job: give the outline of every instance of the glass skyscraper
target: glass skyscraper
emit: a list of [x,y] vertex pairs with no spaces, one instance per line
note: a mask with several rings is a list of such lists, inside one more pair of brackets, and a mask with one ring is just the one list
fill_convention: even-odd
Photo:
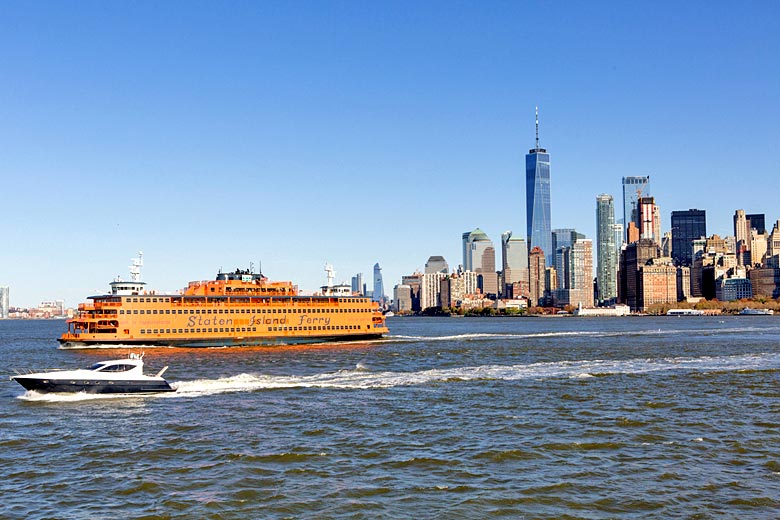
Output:
[[642,197],[647,197],[651,196],[650,187],[650,176],[631,176],[622,178],[623,194],[623,222],[626,241],[628,239],[629,223],[634,222],[638,228],[641,228],[638,221],[639,217],[638,210],[638,199]]
[[378,262],[373,266],[373,273],[374,287],[372,295],[372,300],[378,302],[383,303],[385,298],[383,286],[383,280],[381,272],[381,268]]
[[765,214],[747,214],[746,217],[750,223],[750,227],[757,230],[759,234],[763,234],[766,232],[765,219]]
[[529,251],[538,245],[544,252],[547,264],[550,266],[554,257],[551,240],[550,183],[550,156],[545,149],[540,148],[538,133],[538,112],[537,110],[536,129],[536,145],[526,156],[526,205],[527,213],[526,218],[528,243]]
[[553,253],[553,257],[549,264],[555,267],[557,275],[559,288],[564,288],[565,282],[564,278],[566,249],[571,248],[578,239],[584,239],[585,235],[577,232],[575,229],[567,228],[563,229],[555,229],[551,231],[551,249]]
[[613,195],[603,194],[596,197],[597,205],[597,269],[598,287],[599,293],[598,300],[604,302],[617,299],[617,250],[615,242],[614,201]]
[[691,266],[692,262],[692,247],[693,241],[702,237],[706,237],[706,210],[690,209],[681,211],[673,211],[671,215],[672,249],[672,257],[676,265],[683,266]]

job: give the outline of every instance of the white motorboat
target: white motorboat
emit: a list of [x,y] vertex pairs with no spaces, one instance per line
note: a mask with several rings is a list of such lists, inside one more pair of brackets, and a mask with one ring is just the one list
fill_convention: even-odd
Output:
[[72,392],[81,392],[93,394],[120,393],[143,393],[172,392],[176,390],[161,376],[169,367],[165,367],[154,376],[143,375],[143,354],[130,354],[128,358],[98,362],[88,369],[64,370],[17,375],[10,378],[29,390],[46,393]]

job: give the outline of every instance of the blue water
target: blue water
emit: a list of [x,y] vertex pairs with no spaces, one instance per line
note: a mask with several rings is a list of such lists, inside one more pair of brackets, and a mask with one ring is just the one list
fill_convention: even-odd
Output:
[[[178,393],[143,397],[52,396],[29,394],[5,377],[0,384],[0,518],[672,518],[779,518],[780,510],[780,316],[667,318],[390,318],[390,338],[373,342],[312,347],[206,349],[145,349],[148,374],[170,365],[166,378],[179,387]],[[59,350],[55,340],[65,323],[53,321],[0,321],[0,373],[11,375],[14,369],[76,368],[127,354],[125,349]]]

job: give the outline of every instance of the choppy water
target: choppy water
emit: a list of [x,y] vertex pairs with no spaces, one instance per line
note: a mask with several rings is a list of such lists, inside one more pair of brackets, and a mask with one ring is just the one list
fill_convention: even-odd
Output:
[[[141,397],[52,396],[29,394],[6,378],[0,383],[0,518],[487,518],[779,518],[780,510],[780,317],[556,319],[390,319],[391,338],[382,341],[321,347],[218,349],[146,349],[147,373],[168,365],[167,379],[179,387],[178,393]],[[12,369],[75,368],[128,353],[124,349],[58,350],[55,341],[63,322],[0,322],[0,373],[11,375]]]

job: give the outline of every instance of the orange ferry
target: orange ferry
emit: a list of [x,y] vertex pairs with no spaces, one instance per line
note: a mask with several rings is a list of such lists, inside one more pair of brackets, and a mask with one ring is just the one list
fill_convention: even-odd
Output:
[[272,345],[375,339],[389,332],[377,303],[365,297],[352,295],[349,286],[332,286],[332,268],[327,266],[328,284],[319,295],[307,296],[299,295],[297,287],[290,282],[271,282],[261,274],[239,269],[230,273],[219,272],[215,280],[190,283],[181,294],[157,294],[145,290],[145,283],[140,281],[141,253],[130,268],[132,282],[125,282],[118,278],[110,284],[112,294],[88,297],[93,302],[78,305],[78,316],[68,320],[68,330],[58,340],[63,347],[75,348],[97,345],[141,345],[197,347]]

